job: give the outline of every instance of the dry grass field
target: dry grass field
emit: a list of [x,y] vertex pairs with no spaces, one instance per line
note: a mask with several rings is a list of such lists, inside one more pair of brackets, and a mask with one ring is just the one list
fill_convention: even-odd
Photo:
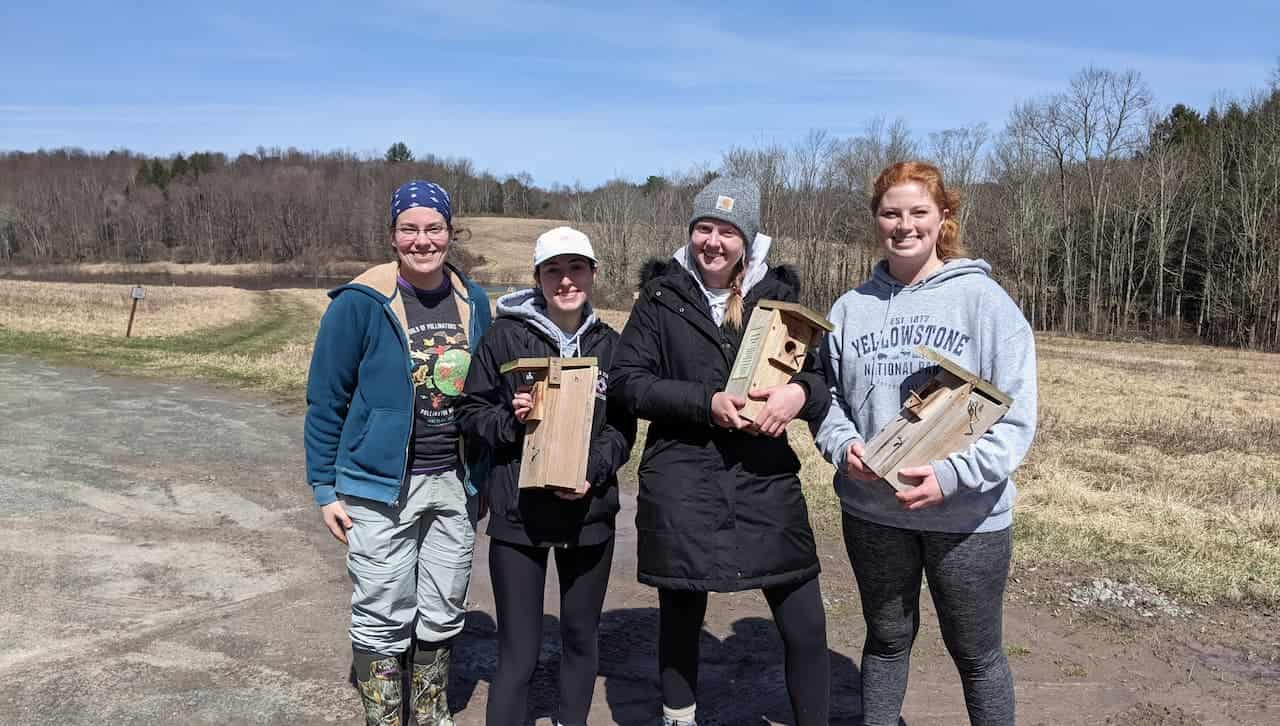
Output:
[[[1280,602],[1280,355],[1205,347],[1093,341],[1042,335],[1037,336],[1040,392],[1039,428],[1030,456],[1014,477],[1019,489],[1015,520],[1017,554],[1022,560],[1096,565],[1111,577],[1131,578],[1197,601]],[[804,476],[817,525],[827,530],[839,527],[838,505],[829,484],[833,469],[810,447],[806,430],[793,425],[793,439],[804,456]]]
[[[1065,563],[1104,576],[1136,580],[1199,602],[1280,603],[1280,356],[1202,347],[1101,342],[1041,335],[1039,341],[1040,427],[1031,455],[1016,476],[1019,487],[1015,532],[1020,562]],[[6,283],[0,286],[0,352],[24,353],[68,362],[168,376],[220,380],[299,402],[316,325],[327,298],[318,290],[241,291],[229,288],[183,288],[177,297],[149,291],[151,307],[139,313],[138,329],[153,337],[122,339],[125,286]],[[796,423],[789,434],[804,463],[803,472],[815,527],[831,535],[839,531],[839,509],[830,485],[832,468],[818,456],[804,427]],[[604,311],[603,317],[620,329],[624,312]],[[521,242],[521,266],[530,246]],[[104,300],[117,307],[103,314]]]
[[[71,280],[124,275],[159,276],[197,280],[212,278],[228,278],[287,276],[307,276],[314,273],[315,269],[294,263],[277,263],[261,262],[234,264],[178,263],[166,262],[130,263],[108,262],[48,265],[19,265],[5,268],[6,275],[16,278],[45,276],[51,274]],[[320,265],[320,271],[325,274],[342,275],[354,275],[368,267],[370,263],[361,261],[339,261],[326,262]]]
[[24,354],[103,369],[119,369],[151,375],[219,381],[293,398],[304,384],[315,328],[328,300],[323,290],[248,291],[229,287],[174,287],[150,286],[138,312],[132,338],[125,338],[129,286],[91,283],[40,283],[6,280],[0,283],[0,352]]
[[1105,564],[1110,576],[1134,578],[1197,600],[1280,602],[1280,355],[1204,347],[1093,341],[1038,335],[1040,398],[1039,430],[1030,456],[1016,476],[1020,491],[1015,520],[1019,557],[1028,560]]
[[1202,598],[1280,601],[1280,355],[1204,347],[1096,342],[1044,336],[1039,341],[1041,399],[1040,430],[1031,457],[1022,470],[1019,521],[1023,557],[1048,560],[1105,561],[1166,588]]
[[[382,259],[369,261],[338,260],[321,263],[318,270],[292,263],[268,263],[220,264],[159,262],[143,263],[116,263],[112,262],[48,265],[21,265],[4,268],[5,275],[12,278],[86,280],[103,277],[118,279],[123,275],[137,275],[144,279],[165,277],[197,284],[222,278],[269,277],[304,278],[317,272],[324,276],[353,276]],[[458,243],[460,247],[483,257],[484,262],[467,270],[478,280],[496,284],[526,284],[531,278],[534,240],[542,233],[557,226],[571,224],[566,220],[500,217],[467,217],[454,220],[457,227],[469,230],[470,238]],[[308,265],[317,265],[316,260],[307,260]]]
[[[251,278],[301,280],[318,275],[319,285],[330,284],[336,278],[353,277],[372,265],[390,258],[390,248],[385,258],[366,261],[346,260],[318,261],[310,258],[305,266],[300,263],[181,264],[172,262],[126,263],[110,262],[46,265],[17,265],[4,268],[5,277],[18,280],[118,280],[126,276],[136,276],[144,280],[170,279],[179,285],[219,284],[220,279]],[[528,284],[532,274],[532,256],[535,239],[542,233],[557,226],[572,224],[566,220],[500,217],[468,217],[455,219],[455,225],[470,232],[470,238],[458,243],[459,248],[483,257],[483,263],[467,268],[467,272],[477,280],[489,284]],[[303,281],[288,284],[309,284]]]
[[471,268],[468,272],[479,280],[491,283],[505,283],[528,284],[532,276],[532,257],[534,242],[540,234],[557,226],[571,224],[564,220],[498,217],[467,217],[456,220],[456,225],[471,231],[471,238],[459,244],[484,256],[483,264]]
[[[87,283],[54,283],[6,280],[0,283],[0,327],[27,332],[47,331],[79,336],[92,335],[124,337],[132,303],[129,286]],[[258,311],[258,299],[254,293],[229,287],[177,287],[147,286],[145,297],[138,303],[132,335],[142,337],[183,335],[201,329],[230,326],[253,318]]]

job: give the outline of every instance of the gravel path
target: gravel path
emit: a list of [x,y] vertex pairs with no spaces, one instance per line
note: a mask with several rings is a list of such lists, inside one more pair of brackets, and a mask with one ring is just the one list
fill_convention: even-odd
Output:
[[[0,617],[0,724],[357,724],[356,694],[346,684],[350,656],[345,637],[348,589],[341,546],[324,533],[301,477],[301,414],[236,393],[194,384],[127,379],[0,355],[0,532],[0,590],[6,595]],[[1007,611],[1007,632],[1018,689],[1020,721],[1027,724],[1272,723],[1280,721],[1275,671],[1234,644],[1192,642],[1187,635],[1206,621],[1181,618],[1170,632],[1161,618],[1101,619],[1051,605],[1020,603],[1015,595]],[[790,723],[781,681],[780,644],[758,593],[714,596],[703,636],[703,724]],[[614,573],[603,622],[601,668],[592,723],[650,724],[658,706],[655,673],[656,596],[634,582],[633,498],[626,496]],[[855,723],[857,661],[862,635],[857,599],[843,554],[833,542],[824,545],[824,591],[828,602],[836,723]],[[483,723],[483,704],[496,659],[486,550],[480,547],[472,590],[473,611],[458,650],[451,698],[463,726]],[[913,661],[912,682],[904,712],[911,725],[964,722],[958,681],[928,612]],[[549,583],[543,657],[534,690],[539,725],[552,715],[557,649],[554,583]],[[1243,624],[1272,631],[1248,642],[1276,641],[1274,617]],[[1050,591],[1054,583],[1042,577],[1036,586]]]

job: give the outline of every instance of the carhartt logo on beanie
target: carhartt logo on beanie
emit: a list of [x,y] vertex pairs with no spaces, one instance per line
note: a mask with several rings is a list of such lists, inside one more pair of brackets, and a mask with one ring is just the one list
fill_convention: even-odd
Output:
[[710,218],[729,223],[737,227],[742,234],[745,243],[749,245],[755,237],[759,229],[760,192],[758,187],[752,180],[738,177],[720,177],[713,180],[695,196],[692,214],[689,221],[689,232],[698,219]]

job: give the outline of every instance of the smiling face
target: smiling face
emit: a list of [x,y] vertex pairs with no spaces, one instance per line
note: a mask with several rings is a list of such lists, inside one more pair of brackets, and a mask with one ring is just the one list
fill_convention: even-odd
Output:
[[732,279],[735,266],[743,257],[745,242],[738,228],[729,223],[709,218],[701,218],[693,224],[690,235],[690,244],[693,258],[698,267],[707,286],[714,288],[728,288]]
[[542,262],[536,270],[536,278],[549,310],[553,313],[572,314],[580,312],[590,297],[595,277],[595,269],[587,258],[580,255],[567,254],[552,257]]
[[879,241],[893,275],[908,284],[922,279],[942,264],[937,249],[943,222],[949,214],[949,210],[941,209],[923,185],[916,182],[908,182],[892,186],[882,196],[876,212],[876,220]]
[[442,282],[442,271],[447,251],[451,241],[451,231],[445,219],[437,210],[427,207],[413,207],[399,214],[392,229],[392,240],[400,265],[400,274],[413,285],[422,289],[438,287]]

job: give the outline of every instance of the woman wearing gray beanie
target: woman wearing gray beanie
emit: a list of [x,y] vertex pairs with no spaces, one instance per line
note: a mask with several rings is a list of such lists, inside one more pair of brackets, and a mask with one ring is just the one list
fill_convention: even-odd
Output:
[[796,417],[815,422],[823,418],[831,398],[814,355],[789,383],[750,394],[767,403],[752,423],[738,414],[746,402],[724,390],[743,335],[744,322],[760,299],[798,301],[800,287],[794,269],[766,265],[771,238],[759,234],[759,190],[750,180],[728,177],[714,180],[696,196],[689,224],[689,243],[676,251],[671,261],[652,261],[644,267],[641,291],[622,336],[611,371],[610,398],[619,398],[632,414],[650,421],[639,477],[637,516],[639,581],[659,588],[659,662],[664,725],[685,726],[695,723],[700,632],[710,593],[762,589],[784,642],[786,681],[797,725],[828,723],[830,678],[823,606],[818,581],[819,565],[799,477],[799,461],[786,440],[785,427]]

